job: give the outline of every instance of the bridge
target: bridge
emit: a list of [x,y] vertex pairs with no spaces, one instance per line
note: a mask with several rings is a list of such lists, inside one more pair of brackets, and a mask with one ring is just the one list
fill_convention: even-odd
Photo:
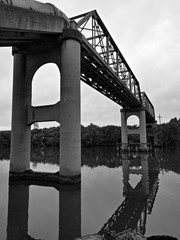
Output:
[[[93,11],[73,17],[69,19],[64,13],[53,5],[48,3],[44,4],[33,0],[28,1],[6,0],[0,1],[0,47],[12,46],[12,51],[14,58],[13,89],[12,124],[11,145],[11,153],[10,172],[22,172],[29,170],[31,125],[36,122],[49,121],[56,121],[61,124],[60,137],[60,158],[61,176],[79,176],[81,165],[80,107],[80,79],[122,107],[121,113],[122,137],[122,147],[126,150],[128,143],[128,136],[131,132],[127,127],[127,118],[132,115],[138,115],[140,122],[140,126],[135,132],[140,135],[140,142],[142,149],[147,150],[146,123],[155,123],[155,114],[153,106],[145,92],[141,92],[140,85],[138,81],[103,22],[97,12]],[[53,105],[33,107],[31,103],[32,89],[31,91],[32,79],[36,71],[44,64],[51,62],[56,63],[61,73],[61,100]]]

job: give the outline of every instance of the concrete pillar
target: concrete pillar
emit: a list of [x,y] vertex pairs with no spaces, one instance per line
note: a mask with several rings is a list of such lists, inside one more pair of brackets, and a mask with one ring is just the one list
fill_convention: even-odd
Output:
[[146,121],[145,110],[141,110],[140,113],[140,118],[139,116],[140,120],[140,141],[141,149],[147,149],[147,142],[146,127]]
[[20,186],[9,186],[9,194],[8,211],[7,230],[7,240],[18,239],[28,239],[27,235],[28,231],[28,217],[29,197],[29,186],[25,186],[24,185]]
[[27,126],[26,121],[27,123],[27,110],[28,102],[30,102],[30,89],[28,89],[28,85],[26,81],[26,55],[22,53],[14,53],[14,61],[13,84],[12,114],[11,133],[11,142],[10,165],[10,172],[21,172],[29,169],[30,163],[30,138],[31,134],[30,130],[30,126]]
[[126,113],[125,111],[121,111],[121,138],[122,150],[127,149],[128,145],[128,141],[127,126],[127,120]]
[[[147,150],[147,144],[146,127],[146,113],[144,109],[126,110],[122,109],[124,110],[121,110],[121,136],[122,150],[126,150],[128,146],[128,135],[135,134],[139,134],[140,136],[140,146],[141,150]],[[127,120],[131,115],[135,115],[140,118],[139,119],[140,123],[138,128],[136,129],[128,129],[127,124]]]
[[60,130],[60,175],[65,176],[72,176],[79,175],[81,171],[81,124],[80,115],[81,111],[80,106],[80,72],[81,70],[80,65],[81,43],[80,34],[77,30],[73,29],[65,29],[63,42],[61,48],[61,105],[60,109],[61,113]]

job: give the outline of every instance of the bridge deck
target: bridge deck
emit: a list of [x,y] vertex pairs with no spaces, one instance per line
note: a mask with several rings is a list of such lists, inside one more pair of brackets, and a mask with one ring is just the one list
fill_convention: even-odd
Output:
[[111,68],[103,61],[102,60],[101,56],[92,48],[85,38],[83,40],[82,51],[81,56],[82,54],[81,63],[81,80],[83,81],[103,94],[114,101],[115,102],[125,108],[137,108],[143,106],[140,102],[131,92],[125,85],[122,81],[120,81]]

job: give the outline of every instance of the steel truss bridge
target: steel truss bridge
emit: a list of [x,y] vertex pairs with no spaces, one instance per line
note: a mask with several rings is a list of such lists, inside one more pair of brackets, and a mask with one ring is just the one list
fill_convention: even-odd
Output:
[[138,81],[119,49],[106,27],[98,14],[96,10],[80,15],[71,18],[71,21],[76,21],[76,26],[79,31],[83,34],[82,54],[81,63],[81,80],[83,81],[115,102],[120,105],[125,109],[136,109],[142,107],[144,107],[146,111],[146,120],[151,123],[155,121],[155,115],[154,108],[148,97],[145,92],[141,92],[140,85]]
[[[119,49],[100,17],[96,11],[93,11],[70,18],[68,28],[72,26],[77,29],[82,33],[81,62],[81,80],[121,106],[125,109],[130,110],[144,108],[146,112],[146,121],[150,123],[155,122],[155,115],[154,108],[151,102],[145,92],[141,92],[140,85],[138,81]],[[49,4],[52,8],[52,13],[43,13],[37,12],[31,8],[21,10],[22,14],[21,23],[17,20],[16,9],[21,8],[18,6],[13,6],[7,1],[3,0],[0,4],[0,47],[11,46],[25,46],[28,48],[38,49],[43,48],[52,48],[58,45],[62,37],[63,28],[60,23],[62,20],[62,16],[53,5]],[[25,22],[30,19],[33,11],[33,18],[38,20],[41,23],[40,19],[45,22],[48,14],[55,23],[53,28],[47,28],[46,30],[42,30],[40,25],[39,29],[33,29],[33,24],[29,26]],[[57,27],[58,22],[60,26],[58,31]],[[23,26],[27,26],[24,30]]]

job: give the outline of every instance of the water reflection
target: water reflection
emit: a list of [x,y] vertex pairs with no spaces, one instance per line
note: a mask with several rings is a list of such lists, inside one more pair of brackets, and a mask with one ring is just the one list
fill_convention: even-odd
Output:
[[82,148],[81,152],[82,158],[82,165],[86,165],[91,168],[94,168],[98,166],[105,166],[109,168],[116,168],[120,166],[121,164],[119,159],[119,155],[115,147],[102,147],[100,148],[96,147],[94,148]]
[[[114,237],[125,231],[130,229],[135,231],[136,233],[140,233],[144,235],[146,231],[147,214],[151,212],[148,210],[152,209],[158,188],[158,177],[159,171],[153,172],[150,171],[148,165],[148,155],[143,154],[139,156],[139,160],[136,155],[135,162],[133,162],[133,158],[126,154],[122,154],[122,161],[123,183],[123,195],[125,198],[124,200],[117,209],[114,213],[104,225],[98,233],[102,235],[109,239],[109,235]],[[137,183],[135,187],[132,187],[130,183],[130,174],[141,175],[139,182]]]
[[29,187],[27,186],[10,186],[9,189],[9,195],[8,210],[8,214],[7,233],[7,240],[17,239],[27,239],[29,238],[28,233],[28,212],[29,192]]
[[[9,184],[7,223],[7,237],[1,240],[19,240],[46,239],[55,240],[71,240],[84,235],[98,233],[107,238],[105,239],[112,239],[116,236],[129,229],[146,236],[158,234],[176,234],[179,238],[179,223],[180,215],[176,210],[179,205],[178,199],[180,198],[178,176],[180,172],[180,155],[178,151],[176,155],[171,152],[161,154],[159,151],[155,154],[130,155],[117,153],[115,149],[111,148],[97,148],[93,149],[82,149],[82,185],[68,186],[51,185],[47,183],[43,185],[36,182],[22,182],[18,184]],[[31,154],[35,169],[40,162],[51,167],[58,164],[58,150],[51,149],[50,151],[46,150],[37,150]],[[0,159],[8,159],[8,152],[4,153],[0,152]],[[173,214],[168,214],[168,207],[170,203],[175,207],[170,209]],[[173,181],[173,188],[171,183],[168,187],[163,185],[164,180],[169,184]],[[0,178],[4,175],[1,167]],[[0,164],[6,164],[7,161],[2,161]],[[0,218],[0,222],[6,222]],[[171,185],[171,192],[168,190]]]
[[[74,239],[81,235],[81,196],[80,185],[72,186],[61,187],[56,185],[52,186],[59,192],[59,235],[58,239],[68,239],[66,240]],[[38,238],[34,238],[28,234],[28,229],[29,207],[29,185],[21,184],[19,185],[10,185],[9,188],[8,216],[7,227],[7,240],[32,240]],[[46,216],[47,219],[49,216]],[[56,235],[56,233],[53,234]]]
[[54,147],[50,148],[44,148],[40,147],[42,148],[33,148],[33,150],[31,152],[31,162],[35,165],[37,165],[39,163],[46,163],[50,164],[59,165],[59,149]]
[[0,147],[0,160],[9,160],[10,158],[10,148],[4,148]]

